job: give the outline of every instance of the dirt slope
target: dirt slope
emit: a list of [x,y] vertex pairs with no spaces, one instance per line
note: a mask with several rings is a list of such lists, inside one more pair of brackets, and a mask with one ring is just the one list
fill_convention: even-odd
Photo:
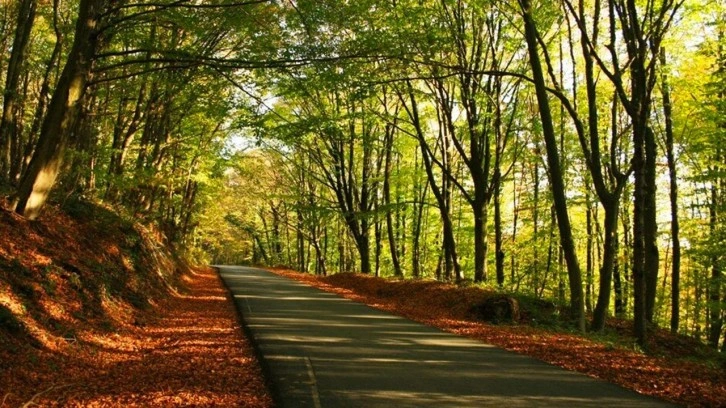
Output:
[[236,314],[226,291],[213,270],[184,268],[154,233],[120,216],[113,210],[82,202],[72,202],[63,209],[49,208],[38,222],[30,222],[8,211],[0,211],[0,407],[16,407],[30,402],[43,406],[116,407],[227,406],[270,407],[271,403],[257,362],[239,327]]

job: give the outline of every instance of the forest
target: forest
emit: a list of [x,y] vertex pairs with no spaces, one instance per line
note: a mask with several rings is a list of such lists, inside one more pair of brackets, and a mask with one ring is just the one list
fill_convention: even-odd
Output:
[[20,0],[0,2],[0,78],[3,96],[0,123],[0,189],[9,209],[33,221],[48,203],[80,198],[102,202],[157,227],[173,245],[211,263],[281,265],[320,275],[349,272],[409,279],[434,279],[528,295],[564,304],[575,331],[601,331],[611,316],[632,320],[637,343],[646,346],[649,327],[656,326],[696,338],[726,353],[726,285],[723,278],[726,205],[726,38],[726,4],[721,0],[483,0],[213,0]]

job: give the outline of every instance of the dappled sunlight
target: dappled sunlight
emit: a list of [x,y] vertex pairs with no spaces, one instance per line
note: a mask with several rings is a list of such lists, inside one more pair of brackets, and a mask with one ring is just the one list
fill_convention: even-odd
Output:
[[488,406],[503,405],[510,408],[523,407],[529,408],[534,407],[544,407],[561,406],[586,407],[628,406],[626,401],[615,398],[604,398],[595,404],[589,398],[573,398],[563,397],[559,398],[530,396],[524,395],[520,396],[504,395],[499,395],[495,392],[488,396],[476,395],[452,395],[444,393],[426,392],[403,392],[391,390],[370,391],[366,390],[352,390],[338,393],[341,398],[352,401],[377,401],[381,403],[394,400],[407,401],[400,407],[438,406],[455,406],[463,404],[480,404],[480,406]]
[[0,287],[0,306],[5,308],[14,315],[23,328],[34,340],[38,342],[40,346],[49,351],[57,351],[63,345],[63,339],[58,336],[54,335],[41,325],[36,319],[29,315],[21,300],[11,292],[10,288],[3,284]]
[[[226,334],[234,332],[234,328],[209,327],[209,320],[202,321],[207,324],[203,327],[197,328],[195,324],[200,323],[198,319],[195,323],[190,322],[187,326],[163,327],[148,328],[149,333],[164,334],[170,334],[174,333],[179,334],[192,335],[205,334],[211,336],[218,334]],[[170,324],[176,325],[176,322],[171,321]]]
[[227,300],[225,297],[221,296],[210,296],[188,295],[184,295],[180,294],[175,296],[178,297],[176,298],[188,300],[205,301],[216,301],[223,302]]
[[[270,407],[271,401],[261,380],[262,376],[249,344],[243,338],[234,310],[225,293],[213,270],[196,273],[189,283],[190,294],[183,297],[172,297],[160,306],[161,315],[153,316],[141,327],[125,326],[121,331],[109,332],[83,330],[76,333],[72,341],[62,352],[68,359],[58,390],[48,383],[49,392],[36,401],[42,406],[82,406],[87,407],[132,406],[155,407],[180,406],[229,406]],[[114,314],[124,305],[120,302],[108,298],[103,304]],[[3,291],[0,295],[0,304],[18,308],[17,303]]]
[[[613,382],[641,393],[695,405],[703,405],[705,401],[722,401],[726,391],[726,383],[723,370],[694,363],[647,355],[631,349],[625,349],[572,334],[551,331],[526,325],[491,325],[474,319],[468,315],[469,307],[481,298],[483,292],[475,288],[462,288],[437,282],[384,280],[358,274],[343,274],[321,277],[279,269],[274,272],[376,308],[391,312],[425,324],[480,341],[483,348],[492,347],[486,344],[495,345],[509,350],[528,355],[549,363]],[[382,332],[377,335],[379,344],[397,348],[439,346],[455,351],[457,345],[444,344],[434,337],[418,337],[402,332]],[[476,400],[482,404],[505,403],[511,406],[536,406],[540,401],[535,396],[509,395],[504,398],[493,395],[490,400]],[[446,396],[437,394],[421,394],[421,401],[435,401]],[[583,401],[564,398],[560,402],[576,406],[584,406]],[[386,357],[382,360],[397,364],[408,364],[406,359]],[[516,373],[516,369],[510,366],[504,374]],[[379,397],[392,398],[391,394],[383,393]],[[334,327],[336,322],[320,322]],[[618,405],[618,400],[603,404]],[[467,375],[457,369],[457,376]],[[445,365],[445,361],[434,359],[439,364]],[[356,398],[352,390],[348,397]],[[528,376],[537,373],[523,373]]]
[[[175,271],[179,270],[167,247],[156,241],[153,232],[123,220],[110,208],[84,203],[73,203],[74,216],[47,206],[40,220],[32,222],[13,213],[0,210],[0,332],[0,407],[22,406],[32,400],[32,405],[47,407],[107,407],[230,406],[270,407],[271,402],[253,353],[243,336],[231,301],[214,271],[201,268],[178,280]],[[185,287],[175,290],[181,280]]]
[[111,297],[103,293],[101,301],[101,306],[105,314],[111,317],[118,322],[129,323],[133,320],[133,307],[117,298]]
[[[564,401],[586,407],[601,407],[605,404],[635,407],[663,406],[659,401],[641,397],[616,386],[548,365],[536,360],[502,350],[492,344],[458,336],[399,317],[371,319],[375,315],[387,315],[357,302],[343,301],[331,304],[331,296],[308,286],[291,285],[288,280],[273,276],[267,272],[243,267],[223,267],[220,273],[237,297],[237,303],[247,327],[257,341],[259,351],[265,360],[283,406],[321,406],[474,407],[519,400],[524,406],[557,406]],[[476,322],[449,315],[450,320],[461,326],[469,322],[469,328],[476,327]],[[437,302],[439,298],[418,299],[422,310]],[[256,279],[246,279],[246,285],[238,285],[236,277],[245,275]],[[283,298],[306,299],[289,301],[277,299],[276,294]],[[386,298],[377,298],[376,303],[386,304]],[[361,277],[366,284],[374,280]],[[330,279],[318,279],[329,284]],[[432,320],[437,316],[425,314]],[[358,279],[351,274],[350,280]]]
[[[39,302],[39,306],[44,310],[47,315],[56,320],[63,321],[71,321],[76,320],[71,316],[71,311],[80,309],[80,305],[79,303],[64,306],[64,305],[52,301],[48,299],[43,299]],[[68,306],[71,306],[69,311]]]
[[142,339],[135,338],[134,336],[128,334],[110,333],[102,333],[91,331],[83,331],[77,335],[79,341],[92,345],[98,348],[113,352],[126,352],[133,353],[138,351],[144,347],[148,347],[147,342]]
[[13,294],[12,294],[10,289],[7,285],[0,283],[0,305],[4,306],[11,312],[17,316],[20,316],[25,314],[24,308],[20,300]]

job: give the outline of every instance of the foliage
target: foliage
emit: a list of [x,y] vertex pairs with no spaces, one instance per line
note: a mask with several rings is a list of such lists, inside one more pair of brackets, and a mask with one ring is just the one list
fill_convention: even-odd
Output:
[[[674,314],[681,318],[675,329],[724,349],[723,216],[724,212],[723,91],[723,2],[521,1],[396,0],[260,2],[143,2],[75,0],[58,2],[5,2],[0,7],[0,71],[5,125],[0,130],[0,191],[9,198],[6,206],[35,219],[38,211],[25,209],[28,200],[46,195],[80,217],[110,218],[78,205],[77,197],[103,203],[155,229],[179,250],[218,263],[256,263],[286,265],[321,275],[359,270],[374,275],[482,282],[539,301],[567,304],[592,314],[592,329],[601,331],[608,316],[634,317],[639,334],[645,335],[644,317],[661,326]],[[675,240],[667,230],[676,214],[682,222],[681,286],[674,285],[671,251]],[[672,118],[676,174],[667,170],[667,122]],[[98,25],[90,34],[75,20],[84,12]],[[114,294],[122,283],[111,278],[126,267],[109,270],[106,286]],[[680,195],[671,210],[668,177],[673,177]],[[667,113],[661,84],[670,83],[672,113]],[[37,3],[33,18],[18,18],[22,6]],[[141,252],[118,265],[134,264],[151,255]],[[542,80],[535,75],[532,56],[541,57]],[[29,26],[31,34],[22,48],[22,32]],[[74,83],[85,84],[76,92],[64,92]],[[665,65],[657,58],[663,51],[670,57]],[[527,19],[530,37],[521,29]]]

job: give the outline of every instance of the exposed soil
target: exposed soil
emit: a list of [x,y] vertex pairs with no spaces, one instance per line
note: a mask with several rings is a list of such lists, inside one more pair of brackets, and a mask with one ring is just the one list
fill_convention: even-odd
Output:
[[348,273],[322,277],[299,273],[291,270],[276,268],[273,272],[384,310],[451,332],[473,338],[542,360],[546,362],[618,384],[641,393],[690,407],[726,407],[726,370],[722,358],[694,340],[683,336],[673,336],[668,331],[654,329],[650,334],[649,354],[643,353],[632,347],[634,340],[628,336],[631,330],[629,323],[614,320],[609,323],[608,336],[588,337],[550,327],[536,326],[527,310],[522,311],[522,320],[516,324],[491,324],[479,321],[472,314],[472,308],[493,293],[476,287],[464,288],[432,281],[410,280],[392,280]]

